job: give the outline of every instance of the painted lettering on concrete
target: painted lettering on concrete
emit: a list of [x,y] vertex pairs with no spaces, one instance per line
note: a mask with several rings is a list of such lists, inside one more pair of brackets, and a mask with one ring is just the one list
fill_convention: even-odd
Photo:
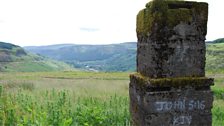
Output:
[[155,106],[156,111],[160,112],[164,112],[174,110],[182,111],[189,110],[204,110],[205,108],[205,101],[203,100],[192,100],[188,101],[184,100],[179,100],[175,101],[159,101],[155,102],[154,106]]
[[195,110],[193,109],[204,110],[205,108],[205,101],[204,100],[200,101],[199,100],[195,101],[194,100],[190,100],[189,104],[188,105],[188,110]]
[[186,125],[190,125],[192,120],[192,116],[187,116],[183,115],[181,116],[175,116],[173,119],[173,126]]
[[181,111],[185,110],[185,100],[182,101],[180,100],[178,101],[173,101],[175,102],[169,101],[163,101],[155,102],[156,110],[159,111],[169,111],[174,109],[175,110],[183,110]]

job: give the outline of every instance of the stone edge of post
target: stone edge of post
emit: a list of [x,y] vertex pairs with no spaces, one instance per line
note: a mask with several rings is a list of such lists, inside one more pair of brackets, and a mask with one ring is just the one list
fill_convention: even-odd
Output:
[[141,73],[132,73],[134,74],[130,74],[130,80],[136,82],[144,87],[177,87],[189,86],[196,87],[213,86],[214,84],[214,78],[202,77],[184,77],[166,78],[150,78],[140,74]]

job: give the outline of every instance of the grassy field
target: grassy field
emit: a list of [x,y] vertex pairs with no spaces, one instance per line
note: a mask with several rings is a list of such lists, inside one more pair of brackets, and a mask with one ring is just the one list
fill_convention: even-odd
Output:
[[104,126],[109,124],[114,125],[129,125],[128,90],[128,73],[97,73],[75,72],[44,72],[40,73],[6,73],[0,74],[1,84],[3,86],[3,90],[1,94],[1,100],[2,104],[0,112],[0,125],[13,125],[17,124],[26,125],[51,125],[55,126],[68,125],[85,125]]
[[223,59],[224,55],[224,43],[214,43],[212,44],[206,44],[207,48],[206,53],[206,71],[209,71],[209,73],[223,73],[224,75],[224,57]]
[[[44,126],[48,125],[57,126],[77,125],[86,126],[106,126],[110,125],[117,126],[124,126],[129,125],[130,116],[129,113],[129,106],[128,87],[129,79],[128,77],[130,73],[98,73],[77,71],[75,72],[48,72],[14,73],[0,73],[0,125],[11,125],[28,126],[33,125]],[[224,74],[213,74],[211,71],[207,76],[216,78],[215,85],[212,89],[214,90],[215,98],[213,110],[213,126],[219,126],[224,125]]]

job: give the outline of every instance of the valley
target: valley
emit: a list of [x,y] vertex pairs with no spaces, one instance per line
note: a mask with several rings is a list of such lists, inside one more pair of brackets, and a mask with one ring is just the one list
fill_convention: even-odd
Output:
[[[129,76],[135,69],[136,43],[124,43],[123,48],[119,48],[124,52],[113,51],[113,46],[109,45],[107,48],[108,55],[101,56],[101,59],[90,59],[83,57],[78,60],[80,61],[73,61],[76,65],[72,64],[77,68],[73,68],[61,60],[47,57],[32,53],[26,50],[23,54],[17,55],[16,51],[12,51],[14,47],[10,49],[1,47],[1,55],[0,90],[0,125],[62,125],[66,126],[71,125],[126,125],[126,126],[130,125],[129,102]],[[213,126],[224,125],[224,84],[223,53],[224,47],[223,43],[207,43],[206,76],[209,77],[215,78],[215,84],[212,88],[214,95],[214,100],[212,112],[213,116]],[[96,70],[95,72],[91,72],[90,68]],[[111,71],[113,63],[115,67]],[[18,48],[22,51],[22,47],[15,47]],[[102,51],[99,48],[97,48],[98,52]],[[89,55],[95,51],[85,54]],[[101,67],[104,62],[105,67]],[[82,56],[89,51],[84,52]],[[116,47],[121,45],[113,45]],[[79,67],[76,66],[79,62]]]

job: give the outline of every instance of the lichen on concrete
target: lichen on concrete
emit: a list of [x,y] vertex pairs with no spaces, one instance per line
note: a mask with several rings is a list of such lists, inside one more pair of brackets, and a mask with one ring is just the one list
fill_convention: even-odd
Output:
[[137,32],[148,33],[146,32],[151,30],[149,29],[153,26],[151,26],[153,21],[153,18],[151,14],[149,13],[151,13],[149,9],[145,9],[141,10],[137,16]]
[[168,13],[167,19],[167,23],[168,27],[172,28],[173,27],[179,24],[180,22],[191,23],[193,19],[192,15],[192,11],[188,9],[182,8],[178,9],[170,9],[166,12]]
[[214,79],[205,77],[185,77],[167,78],[151,78],[144,76],[139,73],[135,73],[130,75],[130,78],[134,79],[139,83],[136,83],[140,86],[144,86],[143,87],[147,86],[154,87],[170,87],[191,86],[195,87],[210,86],[214,84],[214,82],[213,84]]
[[146,35],[150,34],[155,24],[157,25],[158,29],[161,27],[167,26],[171,28],[175,26],[181,22],[189,23],[193,21],[194,12],[195,13],[200,13],[201,15],[202,20],[203,24],[207,24],[207,20],[206,16],[208,11],[207,9],[208,3],[198,2],[179,1],[173,0],[153,0],[146,4],[146,8],[140,11],[137,17],[137,30],[136,28],[137,33],[142,33]]
[[158,78],[165,77],[176,77],[187,76],[189,77],[194,76],[201,77],[205,75],[204,69],[205,63],[205,37],[207,30],[208,4],[201,2],[184,1],[162,0],[155,0],[146,4],[146,8],[140,11],[137,17],[137,32],[138,42],[137,67],[137,71],[146,76]]

